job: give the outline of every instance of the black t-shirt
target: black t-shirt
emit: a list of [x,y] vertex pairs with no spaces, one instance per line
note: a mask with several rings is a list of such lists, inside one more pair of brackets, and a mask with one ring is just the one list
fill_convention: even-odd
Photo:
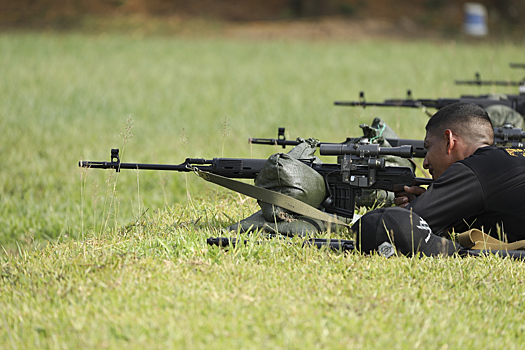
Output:
[[425,219],[435,233],[442,234],[452,230],[456,232],[462,232],[472,228],[477,228],[497,238],[502,239],[501,232],[505,234],[509,242],[525,239],[525,158],[523,149],[503,149],[492,147],[483,147],[476,150],[474,154],[467,158],[452,165],[428,188],[426,192],[408,205],[413,211]]

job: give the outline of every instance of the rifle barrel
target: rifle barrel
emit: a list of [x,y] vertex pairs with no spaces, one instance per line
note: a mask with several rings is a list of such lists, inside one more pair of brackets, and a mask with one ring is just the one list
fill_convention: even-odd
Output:
[[519,86],[524,84],[524,82],[522,81],[507,81],[503,80],[501,81],[497,81],[465,80],[457,80],[456,79],[455,84],[460,85],[479,85],[477,86],[485,85],[506,86]]
[[278,145],[283,146],[283,148],[286,146],[295,146],[299,144],[299,141],[288,140],[284,139],[261,138],[249,138],[247,142],[253,144],[274,145]]
[[131,163],[109,162],[83,161],[79,162],[79,167],[101,169],[113,169],[118,171],[120,169],[127,169],[150,170],[161,170],[172,171],[187,172],[191,171],[184,163],[179,165],[159,164],[151,164]]
[[390,99],[383,102],[348,101],[335,101],[333,105],[340,106],[358,106],[365,107],[369,106],[376,107],[408,107],[417,108],[422,107],[418,102],[417,100],[400,100]]
[[232,178],[255,178],[266,161],[266,159],[236,158],[214,158],[210,160],[199,158],[188,158],[181,164],[176,165],[162,164],[121,163],[116,157],[117,161],[106,162],[84,161],[79,161],[79,167],[101,169],[112,169],[118,172],[122,169],[151,170],[159,170],[185,172],[189,172],[196,168],[200,170]]
[[[301,247],[314,246],[320,249],[326,247],[336,251],[350,251],[355,249],[355,244],[353,240],[337,239],[315,238],[304,240]],[[250,242],[246,239],[242,240],[235,237],[211,237],[207,239],[207,244],[213,246],[226,247],[226,248],[230,246],[234,247],[240,243],[238,242],[242,242],[246,245]],[[255,244],[260,244],[265,241],[254,241]]]

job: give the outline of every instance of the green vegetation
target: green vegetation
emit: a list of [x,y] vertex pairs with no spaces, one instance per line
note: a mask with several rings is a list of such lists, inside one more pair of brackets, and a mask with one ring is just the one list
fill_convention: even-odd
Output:
[[[122,229],[81,241],[66,239],[41,251],[22,254],[3,262],[1,296],[3,330],[0,334],[1,343],[20,348],[210,348],[217,349],[246,348],[318,349],[369,348],[409,349],[450,348],[521,348],[525,337],[523,298],[525,294],[523,264],[493,257],[461,259],[422,259],[366,257],[355,254],[345,255],[292,245],[277,239],[259,245],[251,243],[228,251],[206,245],[205,238],[218,233],[213,218],[196,222],[187,215],[179,216],[186,209],[177,204],[172,209]],[[227,207],[236,199],[228,197],[217,200],[216,205]],[[210,210],[207,202],[195,208],[202,211]]]
[[243,246],[227,251],[205,245],[206,238],[258,209],[253,201],[206,183],[192,174],[124,171],[120,173],[78,169],[78,160],[109,160],[110,148],[121,148],[123,162],[180,163],[187,157],[266,157],[282,149],[248,144],[247,137],[274,137],[279,126],[286,126],[289,139],[298,136],[337,141],[360,134],[359,125],[380,116],[404,138],[421,138],[427,117],[419,110],[332,107],[333,100],[356,99],[362,89],[370,101],[404,96],[407,88],[417,97],[445,97],[489,92],[453,84],[454,79],[472,77],[477,70],[486,78],[514,79],[522,72],[508,68],[508,63],[521,61],[522,46],[504,43],[355,41],[351,42],[246,41],[211,38],[138,37],[113,35],[4,33],[0,35],[0,66],[2,70],[0,117],[1,141],[0,154],[0,241],[3,248],[0,289],[0,344],[7,348],[329,348],[522,348],[525,338],[523,264],[491,257],[476,259],[385,259],[305,249],[281,240]]

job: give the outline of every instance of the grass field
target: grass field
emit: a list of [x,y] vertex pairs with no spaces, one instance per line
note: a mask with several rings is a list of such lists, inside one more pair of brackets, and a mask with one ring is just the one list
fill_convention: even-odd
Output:
[[276,240],[262,245],[250,244],[228,252],[205,245],[206,237],[219,235],[219,230],[257,210],[255,202],[208,184],[192,174],[124,171],[118,174],[107,171],[78,169],[78,160],[109,160],[110,148],[121,148],[123,162],[180,163],[187,157],[266,157],[282,149],[247,144],[248,137],[275,137],[278,126],[286,126],[289,139],[299,136],[337,142],[360,134],[359,125],[380,116],[404,138],[422,138],[427,117],[420,110],[333,107],[333,100],[356,99],[362,89],[370,101],[404,96],[410,88],[415,97],[432,98],[484,93],[492,89],[455,86],[454,79],[472,77],[477,70],[486,78],[519,80],[521,72],[509,69],[508,62],[523,62],[523,45],[509,43],[398,41],[255,41],[220,38],[185,38],[110,34],[2,33],[0,37],[0,66],[2,70],[0,120],[2,134],[0,150],[0,241],[4,247],[0,288],[0,347],[11,348],[366,348],[522,348],[525,340],[523,264],[491,257],[476,259],[383,259],[305,249]]

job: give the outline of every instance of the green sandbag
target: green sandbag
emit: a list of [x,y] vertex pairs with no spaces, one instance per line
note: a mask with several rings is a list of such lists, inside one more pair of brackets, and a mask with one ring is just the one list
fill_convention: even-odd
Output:
[[511,124],[515,128],[523,128],[524,121],[522,115],[513,109],[507,106],[501,105],[493,105],[485,108],[494,127],[500,127],[506,124]]
[[[307,160],[314,163],[322,163],[314,154],[317,147],[318,141],[313,139],[299,139],[300,143],[287,154],[279,153],[272,155],[264,165],[255,181],[255,185],[287,195],[304,202],[318,209],[326,194],[326,187],[323,177],[309,166],[299,160]],[[298,235],[303,237],[316,235],[314,233],[330,230],[334,231],[338,229],[336,225],[330,225],[321,221],[299,215],[268,203],[258,201],[261,210],[235,224],[228,226],[228,230],[244,232],[262,231],[267,233],[291,236]]]
[[294,220],[288,221],[279,221],[271,222],[266,220],[261,210],[260,210],[250,216],[228,227],[227,230],[244,233],[249,232],[263,232],[271,234],[279,234],[287,236],[313,237],[318,232],[326,231],[325,223],[314,219],[302,216],[295,216]]
[[[323,176],[310,167],[297,159],[314,159],[313,153],[317,143],[312,141],[308,142],[304,141],[287,154],[277,153],[269,157],[255,180],[255,185],[264,188],[284,194],[292,197],[317,208],[325,198],[326,192],[326,188]],[[290,221],[294,220],[294,215],[288,211],[270,204],[258,201],[265,219],[271,222],[278,221]]]

